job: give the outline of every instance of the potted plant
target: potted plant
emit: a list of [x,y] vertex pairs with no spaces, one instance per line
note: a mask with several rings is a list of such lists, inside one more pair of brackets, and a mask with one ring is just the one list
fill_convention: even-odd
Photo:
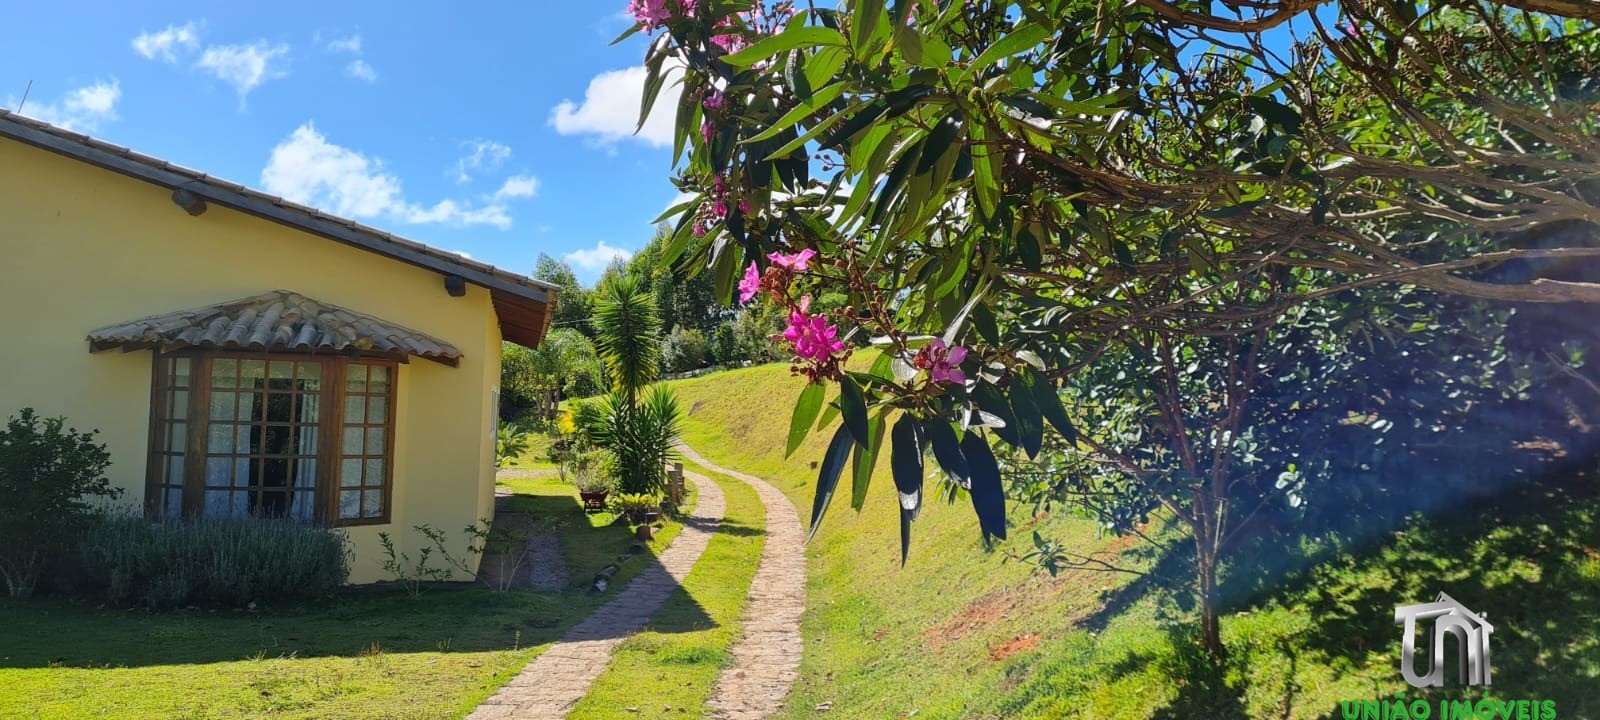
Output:
[[[619,513],[630,525],[647,528],[660,518],[659,498],[653,494],[643,493],[625,493],[618,496],[616,505]],[[642,539],[648,539],[648,532],[644,532]]]
[[603,510],[606,506],[606,501],[613,484],[611,479],[598,464],[580,461],[571,464],[569,474],[577,487],[585,510]]

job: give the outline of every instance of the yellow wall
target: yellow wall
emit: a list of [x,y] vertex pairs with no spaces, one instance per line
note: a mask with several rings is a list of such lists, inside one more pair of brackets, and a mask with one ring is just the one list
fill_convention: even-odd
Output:
[[203,216],[191,217],[170,201],[170,190],[0,138],[0,314],[0,419],[28,406],[47,416],[64,415],[77,427],[98,429],[114,460],[109,476],[135,507],[143,501],[152,363],[151,351],[89,353],[85,335],[93,329],[142,317],[284,289],[420,330],[450,342],[465,354],[458,368],[415,358],[399,370],[391,525],[350,528],[353,583],[390,579],[381,571],[377,533],[387,531],[401,549],[416,554],[421,538],[410,528],[423,523],[444,531],[457,543],[452,552],[465,556],[461,528],[491,513],[494,480],[491,393],[499,380],[500,334],[488,291],[469,284],[465,297],[449,297],[439,274],[214,205]]

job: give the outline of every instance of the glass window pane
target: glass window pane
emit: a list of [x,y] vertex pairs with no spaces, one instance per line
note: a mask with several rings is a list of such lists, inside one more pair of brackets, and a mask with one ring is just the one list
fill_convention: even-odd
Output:
[[239,365],[240,387],[245,388],[258,389],[263,387],[265,376],[265,360],[242,360]]
[[182,453],[185,449],[187,439],[186,430],[186,423],[181,422],[169,423],[168,438],[168,450],[177,453]]
[[209,400],[209,416],[211,420],[232,421],[236,416],[236,402],[238,397],[235,393],[218,391],[211,394]]
[[355,519],[360,517],[360,491],[341,491],[339,497],[339,517],[342,519]]
[[212,379],[212,388],[235,388],[238,384],[238,361],[234,359],[217,358],[213,360],[211,369]]
[[383,456],[385,448],[385,432],[384,428],[373,427],[366,430],[366,436],[365,453],[369,455]]
[[367,423],[379,424],[387,422],[387,398],[382,396],[373,396],[368,398],[367,407]]
[[287,459],[279,458],[273,459],[269,458],[262,462],[262,485],[274,488],[288,487],[291,482],[289,468],[291,462]]
[[357,487],[361,485],[361,461],[358,459],[344,459],[341,464],[341,471],[340,484],[344,487]]
[[182,388],[186,388],[190,387],[189,378],[190,374],[190,360],[187,358],[174,358],[172,361],[173,377],[171,383],[173,387]]
[[274,360],[269,363],[269,377],[273,379],[292,379],[294,372],[294,362],[285,360]]
[[228,424],[212,424],[209,429],[209,437],[207,447],[209,453],[234,453],[235,426]]
[[384,479],[384,461],[380,459],[366,460],[365,467],[365,475],[364,484],[368,486],[382,486]]
[[363,511],[363,517],[368,518],[380,516],[382,513],[382,490],[364,490],[362,503]]
[[187,418],[189,399],[189,391],[181,390],[171,392],[171,399],[170,418],[182,420]]
[[293,419],[294,396],[287,394],[271,394],[266,396],[266,418],[267,422],[284,423],[289,422]]
[[321,364],[316,362],[297,363],[297,386],[300,391],[320,391],[321,377]]
[[180,489],[173,488],[166,490],[163,505],[163,516],[169,518],[177,518],[181,516],[182,512],[182,495]]
[[320,397],[316,395],[303,395],[298,397],[300,402],[298,422],[313,424],[320,422]]
[[252,460],[248,458],[236,458],[234,461],[234,474],[233,481],[234,487],[248,487],[251,482],[252,476],[251,470],[254,464]]
[[369,391],[376,393],[387,393],[389,387],[390,377],[390,368],[386,366],[370,366],[369,373]]
[[317,465],[317,460],[313,458],[301,458],[292,461],[293,473],[293,487],[304,489],[314,489],[316,485]]
[[[226,487],[231,485],[231,470],[233,463],[229,458],[208,458],[206,466],[206,473],[205,484],[209,487]],[[208,504],[211,493],[207,492]]]
[[366,407],[365,398],[362,396],[347,396],[345,399],[345,407],[344,422],[347,424],[360,424],[366,422],[366,416],[365,411]]
[[248,454],[255,448],[253,447],[257,442],[259,426],[245,425],[232,426],[235,427],[235,437],[234,452],[241,454]]
[[363,432],[361,428],[345,428],[343,432],[343,454],[348,455],[358,455],[362,454],[363,441]]
[[207,490],[204,494],[204,505],[202,515],[206,518],[223,518],[230,517],[232,513],[229,506],[230,500],[233,493],[229,490]]
[[288,516],[296,521],[307,522],[313,519],[315,506],[314,495],[309,492],[296,492],[290,496],[291,502]]
[[258,399],[262,396],[252,393],[243,393],[235,396],[238,407],[237,418],[241,421],[260,420],[259,411],[260,404]]
[[263,450],[265,454],[274,455],[288,454],[291,449],[290,442],[290,429],[286,426],[266,426],[266,442]]
[[184,458],[180,455],[166,455],[164,457],[167,464],[166,478],[168,484],[176,486],[182,486],[184,481]]
[[367,392],[367,366],[359,364],[348,364],[346,370],[346,388],[347,392],[363,393]]

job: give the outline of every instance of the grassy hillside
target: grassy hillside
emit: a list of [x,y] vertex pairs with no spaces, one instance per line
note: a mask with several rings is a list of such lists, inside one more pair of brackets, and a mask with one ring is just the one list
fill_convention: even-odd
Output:
[[[1026,552],[1033,529],[1085,551],[1133,548],[1118,538],[1099,538],[1090,522],[1064,517],[1031,518],[1012,510],[1012,541],[986,552],[968,507],[932,502],[917,523],[908,566],[898,567],[897,518],[885,454],[863,512],[851,511],[847,492],[838,496],[809,551],[810,571],[803,671],[783,718],[813,718],[821,705],[841,717],[882,718],[1315,718],[1337,716],[1339,700],[1372,699],[1408,689],[1398,673],[1399,631],[1393,624],[1393,608],[1447,592],[1495,621],[1493,697],[1556,700],[1559,718],[1600,717],[1600,700],[1590,699],[1600,679],[1600,544],[1593,494],[1572,489],[1593,484],[1582,478],[1460,511],[1447,523],[1418,522],[1373,547],[1337,554],[1318,568],[1282,580],[1271,594],[1231,608],[1223,624],[1230,659],[1216,668],[1196,650],[1183,613],[1157,601],[1121,575],[1073,571],[1052,579],[1004,557]],[[804,513],[810,509],[816,465],[830,432],[814,433],[790,461],[782,457],[790,411],[803,382],[779,364],[720,373],[673,383],[687,412],[685,440],[714,462],[768,478],[790,495]],[[1451,686],[1439,692],[1412,692],[1409,697],[1482,697]]]

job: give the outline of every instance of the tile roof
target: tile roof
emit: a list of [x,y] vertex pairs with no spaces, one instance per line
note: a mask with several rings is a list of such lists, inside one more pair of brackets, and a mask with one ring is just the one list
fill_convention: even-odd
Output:
[[343,353],[366,352],[403,358],[412,355],[455,366],[463,354],[444,340],[367,315],[324,303],[290,291],[276,290],[264,294],[194,309],[172,312],[97,329],[88,335],[92,350],[150,348],[173,349],[191,347],[226,350]]
[[279,197],[0,108],[0,137],[10,138],[62,155],[179,191],[187,191],[205,200],[446,275],[455,275],[491,291],[506,340],[533,347],[542,340],[559,286],[490,265]]

